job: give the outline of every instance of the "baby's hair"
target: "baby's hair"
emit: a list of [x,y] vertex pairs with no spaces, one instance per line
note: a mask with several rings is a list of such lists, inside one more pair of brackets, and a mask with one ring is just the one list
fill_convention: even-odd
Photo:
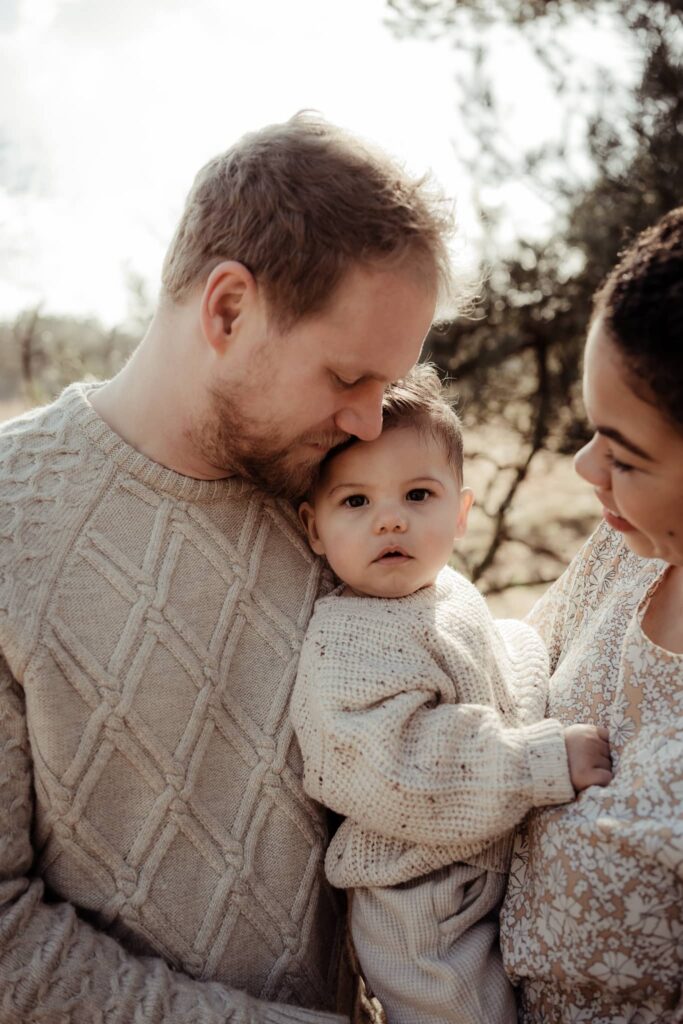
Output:
[[383,420],[383,432],[394,429],[411,428],[431,437],[441,445],[459,480],[462,480],[463,462],[463,445],[461,421],[454,407],[447,399],[436,369],[432,364],[424,363],[416,365],[403,379],[391,384],[385,393],[382,406]]
[[[461,421],[453,406],[447,399],[436,369],[432,364],[423,363],[417,365],[403,378],[389,385],[384,395],[382,407],[382,432],[400,429],[414,429],[421,435],[434,439],[442,448],[459,482],[463,480],[463,445]],[[352,446],[361,443],[358,438],[353,437],[329,452],[320,465],[313,491],[324,478],[327,469],[338,454]]]

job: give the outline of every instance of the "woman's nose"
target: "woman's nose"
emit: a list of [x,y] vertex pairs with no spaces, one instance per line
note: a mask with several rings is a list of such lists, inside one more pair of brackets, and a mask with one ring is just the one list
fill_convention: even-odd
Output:
[[604,490],[610,487],[610,477],[609,468],[604,455],[600,448],[601,438],[596,434],[586,445],[577,452],[574,458],[574,468],[578,475],[595,487]]

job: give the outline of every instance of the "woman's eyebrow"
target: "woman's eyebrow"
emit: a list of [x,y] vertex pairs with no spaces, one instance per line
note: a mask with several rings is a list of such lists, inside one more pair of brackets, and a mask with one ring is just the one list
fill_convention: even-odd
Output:
[[637,456],[650,462],[655,462],[653,457],[623,436],[618,430],[610,427],[597,425],[593,428],[596,432],[614,441]]

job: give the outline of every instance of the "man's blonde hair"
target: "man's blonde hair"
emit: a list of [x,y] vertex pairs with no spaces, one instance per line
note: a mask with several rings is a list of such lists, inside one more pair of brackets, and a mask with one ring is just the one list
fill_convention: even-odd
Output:
[[412,180],[393,162],[314,114],[303,112],[288,121],[245,136],[230,149],[209,162],[197,175],[164,263],[162,275],[163,295],[179,303],[223,260],[236,260],[248,268],[264,291],[271,315],[281,324],[290,324],[325,307],[345,272],[354,264],[373,266],[410,265],[437,293],[437,299],[449,301],[453,287],[447,241],[452,229],[452,214],[445,200],[429,191],[424,179]]

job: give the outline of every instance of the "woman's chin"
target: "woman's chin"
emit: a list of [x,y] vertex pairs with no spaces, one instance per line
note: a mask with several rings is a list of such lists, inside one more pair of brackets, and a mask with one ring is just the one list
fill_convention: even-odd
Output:
[[605,507],[603,507],[603,517],[609,526],[618,531],[625,534],[628,534],[635,531],[635,527],[629,522]]
[[657,559],[672,564],[683,564],[683,552],[669,549],[670,548],[663,549],[633,528],[630,532],[624,534],[624,540],[627,546],[633,553],[642,558],[647,559]]

